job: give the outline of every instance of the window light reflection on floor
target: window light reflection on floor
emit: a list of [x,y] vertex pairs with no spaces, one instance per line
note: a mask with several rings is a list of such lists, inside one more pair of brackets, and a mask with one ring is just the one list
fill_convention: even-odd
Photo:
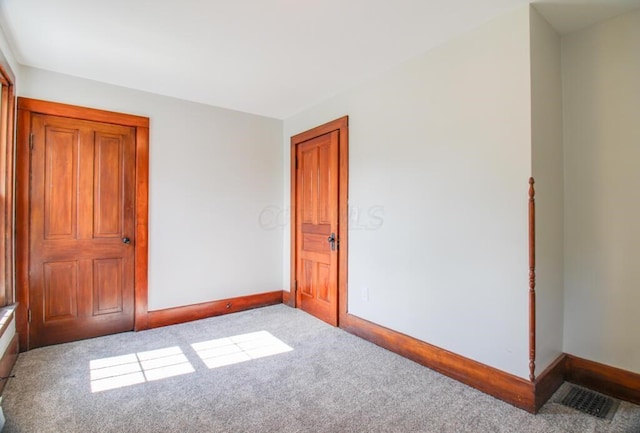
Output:
[[246,334],[199,342],[191,345],[208,368],[211,369],[274,355],[288,352],[293,350],[292,348],[265,330]]
[[94,360],[90,361],[90,369],[91,389],[92,393],[113,389],[190,373],[195,371],[193,367],[179,347],[175,346],[168,348]]
[[[90,361],[90,371],[91,391],[95,393],[195,372],[194,368],[180,347],[174,346],[168,348],[99,359]],[[292,351],[293,349],[267,331],[260,331],[196,343],[190,345],[207,367],[211,369]]]

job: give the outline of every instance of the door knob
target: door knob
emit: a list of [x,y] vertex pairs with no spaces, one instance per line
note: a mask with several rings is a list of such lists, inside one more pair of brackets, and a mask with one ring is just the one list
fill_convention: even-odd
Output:
[[123,243],[126,244],[130,244],[130,239],[128,237],[124,237],[122,240]]
[[334,251],[335,251],[336,247],[336,240],[335,233],[331,233],[331,234],[327,239],[328,241],[331,245],[331,250]]

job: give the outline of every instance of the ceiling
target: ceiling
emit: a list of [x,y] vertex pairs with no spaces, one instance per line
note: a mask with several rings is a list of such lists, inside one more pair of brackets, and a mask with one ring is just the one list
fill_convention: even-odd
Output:
[[[529,0],[179,0],[0,0],[0,23],[19,63],[29,66],[226,108],[282,119],[286,118],[368,78],[379,74],[519,5],[528,4]],[[541,0],[535,6],[560,33],[570,32],[640,6],[640,0]]]

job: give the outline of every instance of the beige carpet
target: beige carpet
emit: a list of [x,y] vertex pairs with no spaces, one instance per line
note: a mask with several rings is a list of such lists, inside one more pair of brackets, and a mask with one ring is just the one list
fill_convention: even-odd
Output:
[[137,333],[127,333],[33,350],[20,356],[14,371],[17,377],[9,382],[4,393],[3,407],[8,421],[3,432],[39,433],[108,432],[417,432],[485,432],[640,433],[640,407],[623,402],[611,421],[598,419],[554,403],[548,403],[536,417],[340,330],[329,326],[298,310],[279,305],[215,318]]

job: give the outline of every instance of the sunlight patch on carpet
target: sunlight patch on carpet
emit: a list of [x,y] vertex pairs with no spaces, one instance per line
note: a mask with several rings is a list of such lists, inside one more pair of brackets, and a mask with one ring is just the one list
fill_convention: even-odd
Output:
[[208,368],[211,369],[244,362],[251,360],[284,353],[294,350],[292,348],[265,330],[256,332],[195,343],[191,345]]
[[179,347],[175,346],[157,350],[135,353],[113,357],[98,359],[90,361],[90,369],[91,391],[94,393],[176,376],[195,372],[193,367]]

